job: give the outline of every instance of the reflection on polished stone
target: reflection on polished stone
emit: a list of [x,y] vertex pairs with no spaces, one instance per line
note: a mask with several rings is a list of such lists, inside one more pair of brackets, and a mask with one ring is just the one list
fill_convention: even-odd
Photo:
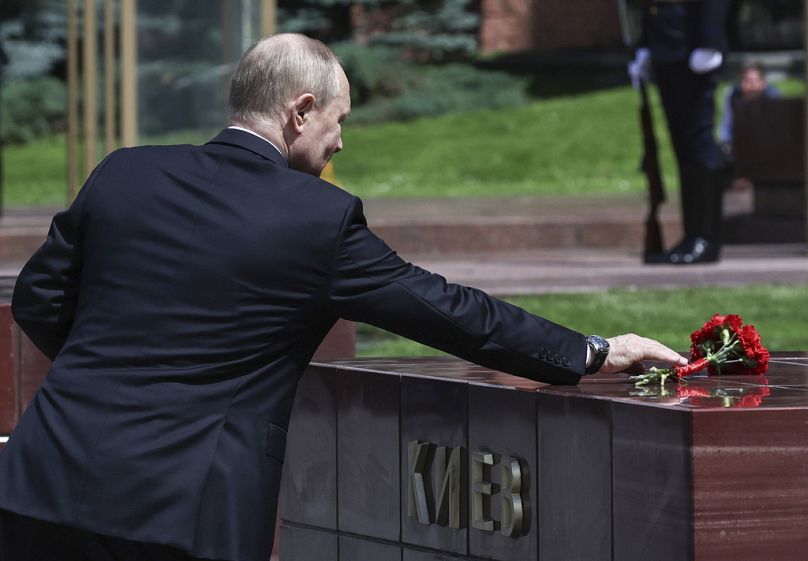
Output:
[[[311,540],[302,543],[299,532],[322,528],[330,538],[316,537],[330,549],[340,535],[340,558],[416,561],[463,560],[548,560],[643,561],[738,560],[795,561],[808,545],[808,353],[782,353],[774,355],[767,376],[690,377],[687,384],[637,390],[624,375],[586,377],[578,386],[551,386],[499,373],[452,358],[350,360],[312,366],[304,376],[290,430],[284,487],[282,524],[281,546],[311,552]],[[295,551],[283,560],[334,559],[331,550],[310,558]],[[334,512],[339,488],[339,516]],[[394,528],[399,519],[401,535]]]
[[337,379],[332,371],[325,369],[311,369],[300,379],[289,427],[280,498],[280,517],[285,520],[332,530],[337,530],[337,471],[335,467],[337,452],[336,422],[337,418]]

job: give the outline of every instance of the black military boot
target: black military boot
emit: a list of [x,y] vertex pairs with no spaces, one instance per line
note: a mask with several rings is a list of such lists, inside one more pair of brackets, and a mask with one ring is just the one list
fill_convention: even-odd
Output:
[[688,168],[688,183],[683,183],[683,187],[687,185],[688,189],[683,188],[682,207],[685,237],[669,254],[669,263],[682,265],[717,262],[720,258],[722,218],[722,208],[724,185],[724,175],[721,170],[711,170],[695,165]]
[[681,186],[682,216],[684,231],[684,238],[666,253],[646,259],[648,264],[673,264],[682,265],[717,262],[720,258],[722,209],[724,176],[719,170],[709,170],[701,166],[692,165],[683,169],[681,175]]

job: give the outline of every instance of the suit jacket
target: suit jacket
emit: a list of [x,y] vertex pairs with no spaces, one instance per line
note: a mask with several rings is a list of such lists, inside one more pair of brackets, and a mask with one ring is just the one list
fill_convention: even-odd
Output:
[[447,283],[445,279],[404,261],[368,229],[359,199],[322,180],[290,169],[283,158],[269,143],[243,131],[226,129],[205,146],[140,147],[113,152],[93,173],[70,208],[55,217],[46,242],[24,267],[14,291],[13,314],[22,329],[53,361],[52,368],[0,456],[0,507],[33,517],[127,539],[172,545],[200,557],[238,561],[266,561],[269,557],[289,417],[297,383],[316,348],[338,317],[373,324],[486,366],[546,382],[576,383],[584,370],[585,342],[583,336],[473,289]]
[[642,7],[643,35],[640,42],[641,46],[647,46],[651,51],[654,64],[664,64],[687,61],[692,51],[697,48],[711,48],[725,53],[728,49],[728,41],[726,27],[731,0],[646,0]]

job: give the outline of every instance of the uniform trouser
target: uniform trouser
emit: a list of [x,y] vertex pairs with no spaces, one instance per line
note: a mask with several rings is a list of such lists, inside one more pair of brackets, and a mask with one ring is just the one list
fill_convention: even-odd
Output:
[[655,75],[679,169],[683,223],[685,235],[691,237],[701,237],[717,243],[720,239],[721,207],[726,159],[716,142],[714,136],[715,93],[718,81],[717,71],[697,75],[690,70],[686,61],[655,65]]
[[171,547],[157,544],[148,544],[101,535],[20,515],[0,509],[0,560],[6,561],[202,561]]

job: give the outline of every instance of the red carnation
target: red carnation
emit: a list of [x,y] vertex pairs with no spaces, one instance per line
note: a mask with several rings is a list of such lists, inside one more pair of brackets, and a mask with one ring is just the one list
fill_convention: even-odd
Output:
[[[762,345],[759,334],[753,325],[746,325],[739,331],[738,338],[743,348],[743,353],[749,360],[749,364],[747,372],[750,374],[762,374],[766,372],[770,356],[769,351]],[[754,361],[754,365],[750,364]]]
[[715,314],[703,327],[691,334],[691,361],[687,366],[667,369],[652,368],[648,373],[631,377],[637,387],[657,380],[663,385],[668,377],[680,379],[707,368],[709,375],[761,375],[768,369],[769,351],[762,345],[759,334],[753,325],[744,325],[740,316],[732,314],[726,316]]

